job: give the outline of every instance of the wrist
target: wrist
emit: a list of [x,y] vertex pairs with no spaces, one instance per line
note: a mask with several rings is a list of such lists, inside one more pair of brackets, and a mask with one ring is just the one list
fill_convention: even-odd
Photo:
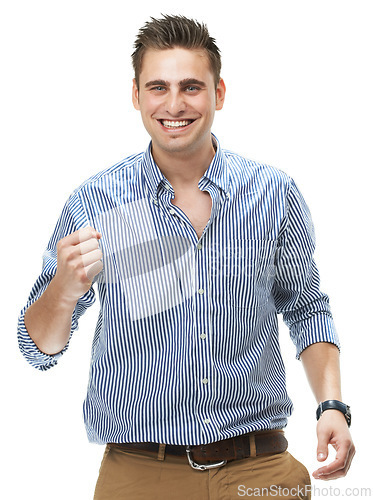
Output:
[[58,308],[57,309],[62,312],[70,313],[72,314],[76,306],[78,299],[70,295],[59,282],[57,277],[55,276],[51,281],[45,293],[52,304],[54,309]]

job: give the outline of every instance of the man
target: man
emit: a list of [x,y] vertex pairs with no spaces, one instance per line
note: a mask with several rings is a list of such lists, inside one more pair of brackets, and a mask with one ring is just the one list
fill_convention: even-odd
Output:
[[129,158],[89,179],[70,195],[46,250],[43,269],[20,316],[18,333],[21,351],[35,367],[44,370],[54,366],[65,351],[81,315],[94,302],[94,282],[100,298],[100,311],[93,343],[90,379],[83,411],[89,440],[107,444],[95,493],[95,499],[150,498],[227,499],[257,493],[285,498],[310,498],[310,481],[306,469],[286,451],[287,442],[282,431],[293,408],[285,388],[285,372],[279,348],[277,314],[282,313],[318,403],[318,460],[325,461],[330,443],[338,450],[334,462],[315,471],[314,477],[331,480],[346,474],[355,451],[348,428],[351,414],[341,398],[338,341],[326,295],[319,290],[319,275],[313,259],[314,237],[309,211],[293,180],[281,171],[248,160],[222,149],[211,131],[215,111],[223,107],[226,86],[220,76],[220,52],[204,25],[180,16],[167,16],[147,23],[139,32],[133,56],[134,71],[133,101],[152,140],[146,152]]

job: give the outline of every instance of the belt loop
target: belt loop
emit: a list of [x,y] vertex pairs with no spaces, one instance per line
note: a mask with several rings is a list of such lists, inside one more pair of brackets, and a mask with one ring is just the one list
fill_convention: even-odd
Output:
[[165,452],[166,444],[159,444],[157,460],[162,461],[165,459]]
[[254,433],[250,433],[249,435],[250,451],[250,457],[256,457],[256,448],[255,435]]

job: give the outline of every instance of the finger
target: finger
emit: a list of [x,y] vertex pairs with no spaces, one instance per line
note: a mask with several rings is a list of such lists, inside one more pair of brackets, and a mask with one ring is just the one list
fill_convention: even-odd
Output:
[[60,241],[63,241],[65,245],[77,245],[92,238],[96,238],[96,239],[101,237],[100,233],[90,226],[86,227],[78,230],[67,236]]
[[103,264],[102,261],[98,261],[85,268],[88,280],[91,282],[96,275],[100,273],[103,268]]
[[331,475],[332,475],[344,469],[345,464],[340,464],[342,463],[334,461],[326,467],[323,467],[317,470],[313,473],[313,477],[316,479],[329,479]]
[[335,460],[328,465],[319,469],[313,473],[314,478],[326,479],[333,475],[339,471],[343,471],[346,467],[348,463],[348,460],[350,452],[350,445],[345,445],[340,447],[337,453]]
[[350,469],[352,462],[354,455],[355,457],[356,451],[354,444],[352,444],[347,462],[347,472]]
[[347,473],[350,467],[353,456],[353,453],[350,459],[349,458],[345,467],[334,472],[329,474],[323,474],[317,477],[313,476],[317,479],[318,479],[326,481],[337,479],[346,476]]
[[80,250],[80,254],[83,255],[95,250],[97,250],[99,248],[99,244],[98,239],[94,238],[90,238],[90,239],[83,242],[79,245]]
[[99,239],[101,236],[99,232],[97,230],[90,226],[78,230],[78,234],[79,242],[81,243],[86,241],[90,239],[91,238]]
[[319,434],[318,438],[317,453],[317,460],[320,461],[324,461],[327,459],[328,455],[328,450],[329,438],[330,438],[329,434],[328,434],[322,433],[324,434]]
[[83,255],[82,254],[83,267],[87,267],[101,260],[102,258],[102,252],[100,249],[96,249],[92,251]]

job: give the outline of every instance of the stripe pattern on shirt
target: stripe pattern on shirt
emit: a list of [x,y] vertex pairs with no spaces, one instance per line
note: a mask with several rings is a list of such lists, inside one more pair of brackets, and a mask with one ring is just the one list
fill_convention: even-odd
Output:
[[250,431],[284,427],[292,410],[292,403],[286,391],[285,370],[279,347],[277,316],[282,314],[296,348],[297,358],[308,345],[317,342],[330,342],[339,345],[327,297],[319,288],[319,274],[313,258],[314,232],[309,210],[294,181],[284,173],[272,167],[254,162],[222,148],[214,137],[216,155],[199,183],[199,189],[209,192],[212,202],[211,216],[200,239],[183,211],[172,203],[174,190],[154,162],[149,148],[92,177],[72,193],[63,210],[44,255],[43,268],[19,317],[18,336],[21,351],[34,367],[45,370],[55,365],[68,346],[58,355],[50,356],[40,352],[27,333],[23,320],[25,311],[45,290],[56,271],[56,246],[59,239],[87,225],[94,226],[101,234],[104,270],[96,277],[94,285],[78,302],[73,315],[71,333],[77,329],[79,318],[99,295],[100,310],[92,347],[92,357],[87,394],[84,404],[84,418],[89,439],[94,442],[154,442],[176,444],[200,444],[220,440]]

